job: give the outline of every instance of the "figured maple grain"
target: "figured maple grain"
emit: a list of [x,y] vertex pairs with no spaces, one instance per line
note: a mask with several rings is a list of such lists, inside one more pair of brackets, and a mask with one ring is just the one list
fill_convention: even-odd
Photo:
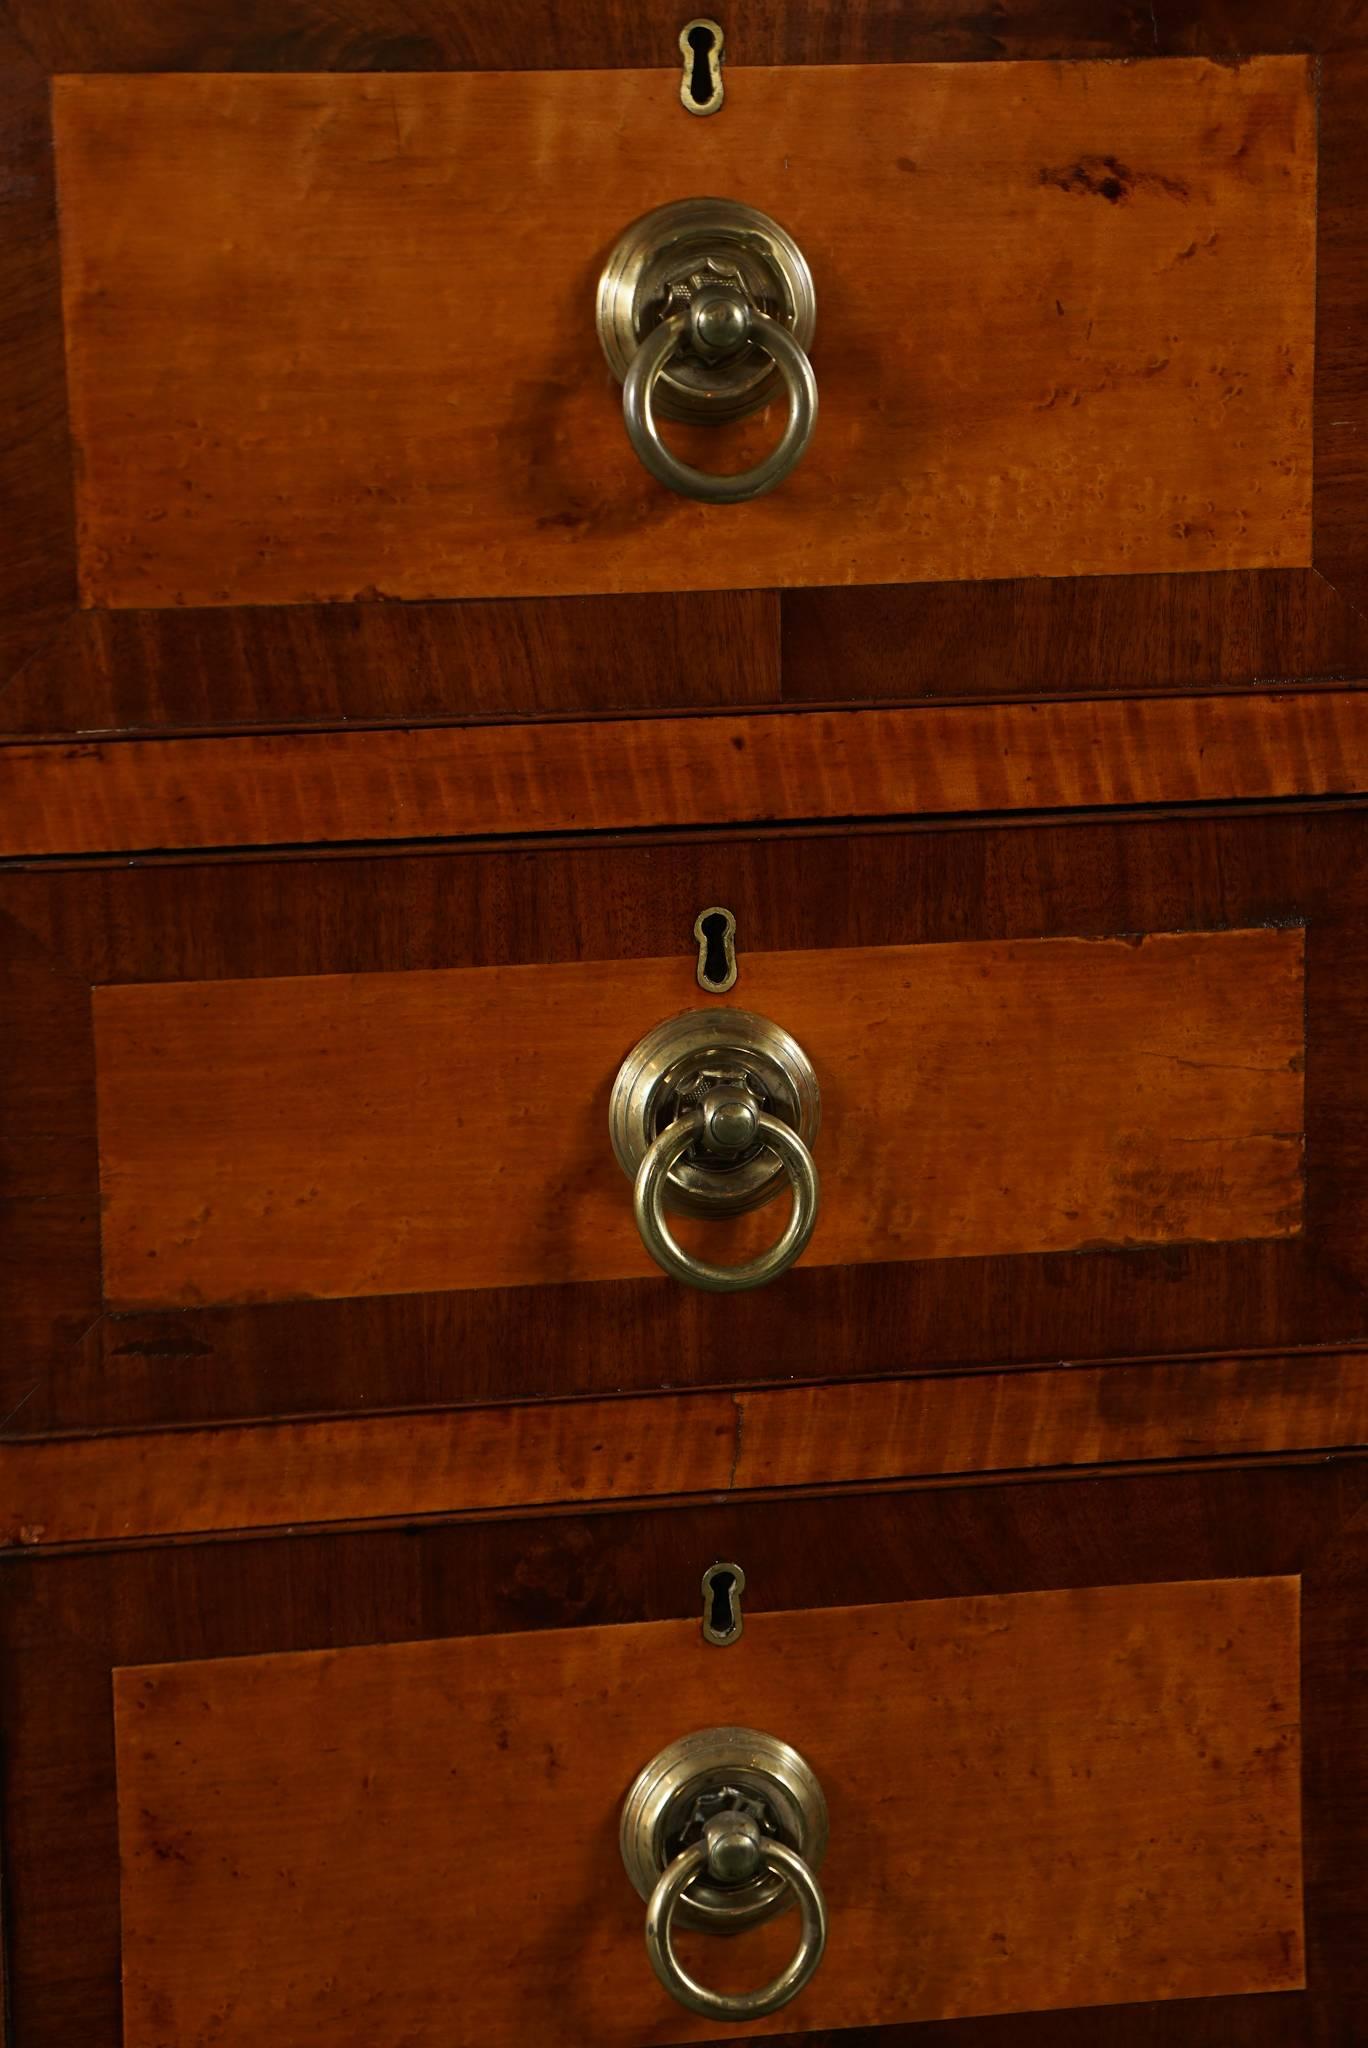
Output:
[[[655,1983],[641,1949],[642,1910],[617,1857],[616,1816],[633,1772],[675,1735],[728,1722],[765,1728],[799,1747],[821,1777],[831,1808],[831,1847],[822,1873],[833,1927],[827,1958],[800,2000],[756,2033],[1290,1988],[1302,1984],[1298,1579],[1288,1577],[1103,1588],[755,1615],[725,1655],[705,1645],[693,1620],[121,1669],[114,1674],[127,2047],[320,2048],[362,2036],[372,2048],[441,2040],[457,2048],[686,2042],[716,2038],[716,2023],[687,2016]],[[794,1940],[790,1917],[740,1941],[690,1940],[688,1961],[724,1989],[764,1981]]]
[[535,1507],[933,1478],[980,1473],[1327,1450],[1368,1444],[1368,1352],[1046,1369],[893,1380],[518,1404],[464,1410],[0,1443],[0,1542],[29,1548]]
[[[104,987],[95,991],[105,1295],[123,1308],[597,1280],[652,1274],[607,1137],[607,1097],[619,1064],[643,1029],[675,1011],[708,1003],[685,960],[668,959]],[[783,1022],[811,1055],[823,1089],[822,1214],[805,1261],[814,1265],[1288,1235],[1301,1227],[1304,946],[1298,929],[1084,941],[1069,939],[757,954],[745,960],[744,1005]],[[716,1256],[749,1255],[779,1228],[773,1206],[732,1223],[681,1222],[680,1235]]]
[[844,818],[1356,793],[1368,788],[1368,691],[1347,689],[1250,696],[1132,698],[635,720],[0,746],[0,853],[31,855],[504,834]]
[[[86,603],[121,606],[522,595],[1304,565],[1309,559],[1315,171],[1308,61],[1267,56],[1234,68],[1185,58],[1151,64],[729,68],[725,119],[680,120],[675,77],[664,70],[420,75],[61,77],[54,91],[72,427],[78,453],[81,579]],[[822,415],[810,453],[781,491],[739,508],[706,507],[662,490],[631,454],[592,323],[594,277],[623,226],[654,205],[701,191],[735,196],[773,213],[798,237],[817,277]],[[777,429],[766,420],[683,435],[684,452],[719,469],[751,462]]]

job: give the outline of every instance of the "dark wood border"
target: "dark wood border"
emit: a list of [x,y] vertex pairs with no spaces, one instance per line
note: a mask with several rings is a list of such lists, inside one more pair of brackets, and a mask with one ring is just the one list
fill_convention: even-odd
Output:
[[14,2015],[23,2048],[115,2048],[120,2038],[118,1867],[110,1670],[129,1664],[696,1615],[701,1565],[720,1556],[744,1561],[753,1612],[1047,1588],[1302,1573],[1307,1992],[882,2030],[877,2039],[976,2048],[1107,2043],[1107,2048],[1332,2048],[1368,2031],[1368,1729],[1360,1708],[1368,1661],[1361,1615],[1368,1590],[1368,1464],[1346,1459],[1314,1465],[967,1487],[794,1502],[755,1502],[130,1550],[9,1562],[0,1614],[0,1726],[4,1727],[5,1860],[10,1879]]
[[[16,871],[0,879],[0,902],[38,947],[24,971],[34,976],[28,1056],[0,1070],[15,1096],[15,1126],[49,1134],[15,1156],[54,1250],[16,1275],[1,1409],[18,1435],[596,1393],[1101,1358],[1352,1343],[1368,1335],[1368,1074],[1360,1040],[1368,964],[1368,839],[1360,806],[740,836],[298,858],[171,861]],[[744,951],[1071,934],[1086,936],[1306,922],[1308,1007],[1306,1232],[1280,1240],[803,1270],[763,1293],[715,1298],[649,1280],[86,1317],[100,1286],[93,1203],[97,1159],[83,993],[91,984],[586,959],[664,956],[685,949],[699,905],[724,900],[735,910]],[[67,1018],[68,1041],[45,1027],[40,999]]]
[[[107,614],[75,610],[74,536],[46,74],[55,71],[510,68],[671,63],[678,21],[656,4],[549,11],[528,0],[503,8],[444,0],[371,0],[364,30],[311,0],[239,0],[227,22],[177,0],[0,0],[0,151],[10,171],[0,203],[0,389],[14,396],[13,425],[0,460],[0,592],[0,731],[31,735],[603,710],[643,710],[775,700],[779,597],[756,594],[743,633],[711,594],[615,623],[622,599]],[[1194,688],[1345,676],[1368,667],[1358,483],[1365,442],[1362,277],[1368,273],[1368,205],[1359,168],[1368,91],[1368,19],[1356,5],[1225,5],[1219,0],[1150,8],[1133,0],[1007,0],[990,11],[947,16],[928,3],[781,8],[769,1],[737,23],[728,50],[733,63],[891,62],[1328,52],[1325,62],[1320,209],[1314,567],[1305,569],[786,592],[783,597],[783,698],[795,702],[885,701],[932,695]],[[600,633],[636,656],[607,663],[593,651]]]

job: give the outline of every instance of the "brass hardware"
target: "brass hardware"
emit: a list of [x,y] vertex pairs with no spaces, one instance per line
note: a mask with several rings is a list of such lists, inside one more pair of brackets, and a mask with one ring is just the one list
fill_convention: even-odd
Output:
[[681,30],[678,40],[683,60],[683,73],[680,86],[680,99],[686,111],[697,116],[707,116],[720,111],[724,97],[721,67],[724,54],[724,36],[720,24],[709,18],[694,18]]
[[[610,1098],[610,1133],[616,1157],[634,1184],[634,1212],[647,1251],[666,1272],[707,1291],[737,1291],[764,1285],[797,1260],[812,1234],[820,1197],[819,1177],[809,1149],[820,1124],[820,1091],[810,1061],[794,1039],[768,1020],[732,1009],[686,1012],[657,1026],[640,1041],[621,1066]],[[685,1252],[667,1226],[665,1207],[708,1216],[734,1215],[762,1205],[779,1193],[787,1177],[793,1188],[793,1211],[777,1242],[758,1258],[736,1268],[712,1265]]]
[[[629,438],[646,468],[671,489],[709,503],[739,503],[764,494],[782,482],[809,444],[817,413],[817,387],[807,353],[815,327],[815,291],[807,262],[791,236],[768,216],[738,202],[714,199],[673,201],[638,220],[622,234],[600,276],[597,322],[604,354],[623,388],[624,419]],[[734,420],[766,406],[783,390],[788,398],[788,418],[779,445],[752,470],[720,476],[695,469],[674,456],[660,436],[655,416],[708,423]]]
[[740,1639],[744,1628],[740,1597],[746,1585],[745,1571],[736,1563],[720,1562],[709,1567],[702,1578],[703,1606],[702,1633],[704,1641],[718,1647],[729,1647]]
[[[623,1805],[619,1844],[629,1878],[647,1904],[646,1943],[653,1970],[667,1990],[690,2010],[729,2020],[757,2019],[786,2005],[809,1980],[821,1960],[826,1938],[826,1907],[816,1874],[825,1852],[829,1822],[822,1788],[807,1762],[785,1742],[755,1730],[725,1726],[699,1732],[667,1746],[637,1776]],[[803,1922],[794,1960],[769,1984],[754,1993],[731,1995],[713,1993],[686,1972],[673,1952],[674,1922],[719,1933],[736,1933],[784,1911],[796,1897]]]
[[696,978],[699,986],[711,994],[725,994],[735,985],[738,975],[735,947],[736,918],[723,906],[714,905],[700,912],[693,926],[693,934],[699,949]]

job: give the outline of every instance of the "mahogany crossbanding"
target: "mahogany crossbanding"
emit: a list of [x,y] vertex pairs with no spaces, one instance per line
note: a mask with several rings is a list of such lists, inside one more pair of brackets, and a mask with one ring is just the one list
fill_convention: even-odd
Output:
[[0,1542],[33,1548],[577,1504],[1038,1470],[1340,1449],[1368,1444],[1368,1351],[1079,1367],[503,1405],[455,1410],[0,1443]]
[[0,855],[97,854],[159,849],[413,839],[684,826],[1160,804],[1355,793],[1368,789],[1368,690],[1336,688],[1279,694],[1161,697],[493,725],[0,746]]
[[[685,121],[668,71],[58,77],[53,94],[83,599],[115,607],[478,597],[1281,567],[1310,562],[1315,245],[1315,108],[1306,58],[1252,56],[1242,63],[728,67],[726,119]],[[592,321],[595,275],[629,218],[690,192],[734,196],[773,214],[800,242],[817,278],[821,418],[811,451],[781,491],[740,508],[703,507],[659,488],[632,455]],[[685,457],[717,470],[748,466],[777,431],[768,419],[678,436]]]
[[[662,1017],[708,1003],[684,958],[106,986],[94,990],[106,1301],[127,1308],[599,1281],[655,1274],[633,1224],[629,1188],[607,1142],[608,1089],[635,1036]],[[747,955],[737,996],[791,1031],[814,1061],[823,1091],[822,1214],[805,1263],[824,1265],[1293,1235],[1302,1226],[1304,950],[1299,928],[1110,939],[1050,939]],[[726,1224],[681,1218],[679,1236],[720,1259],[751,1257],[777,1230],[774,1205]]]
[[[703,1644],[696,1618],[117,1669],[114,1675],[127,2048],[213,2040],[218,2048],[334,2048],[342,2036],[383,2048],[438,2038],[456,2048],[610,2048],[716,2039],[716,2025],[671,2005],[641,1954],[642,1911],[618,1860],[616,1818],[631,1775],[669,1739],[713,1724],[755,1725],[795,1744],[821,1776],[831,1809],[831,1846],[822,1873],[833,1930],[825,1962],[797,2004],[752,2028],[758,2034],[1295,1988],[1302,1984],[1299,1580],[1286,1577],[1130,1585],[747,1615],[744,1636],[723,1653]],[[793,1947],[793,1917],[785,1916],[738,1941],[690,1940],[684,1960],[723,1990],[764,1982]]]

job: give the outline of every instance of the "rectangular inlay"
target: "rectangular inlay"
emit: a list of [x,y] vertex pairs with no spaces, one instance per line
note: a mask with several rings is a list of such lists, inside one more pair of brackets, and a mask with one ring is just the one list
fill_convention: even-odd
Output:
[[[753,1725],[792,1742],[817,1770],[830,1804],[831,1844],[822,1874],[832,1925],[827,1959],[796,2004],[754,2029],[766,2033],[1288,1989],[1303,1983],[1298,1579],[1288,1577],[1126,1586],[748,1615],[743,1638],[723,1654],[703,1645],[696,1619],[131,1668],[114,1673],[121,1857],[125,2035],[127,2047],[334,2048],[343,2039],[382,2048],[669,2043],[715,2039],[718,2024],[689,2017],[656,1986],[641,1946],[642,1909],[618,1862],[617,1812],[636,1769],[673,1737],[716,1724]],[[795,1923],[787,1916],[734,1942],[689,1936],[684,1959],[722,1990],[762,1983],[791,1949]]]
[[[607,1093],[631,1042],[660,1018],[705,1001],[685,957],[98,987],[95,1002],[106,1299],[124,1307],[410,1292],[653,1276],[607,1136]],[[793,1033],[814,1061],[823,1092],[822,1213],[806,1261],[823,1265],[1289,1235],[1301,1227],[1303,1138],[1303,933],[1296,928],[1097,940],[1066,938],[744,955],[737,996]],[[681,1219],[678,1234],[710,1257],[744,1257],[776,1232],[773,1207],[727,1225]]]
[[[73,76],[54,81],[68,357],[85,601],[102,606],[207,605],[1051,576],[1302,564],[1309,561],[1315,197],[1314,111],[1306,59],[1262,56],[1249,61],[728,68],[725,115],[699,123],[679,110],[676,72]],[[594,280],[618,233],[639,213],[692,192],[732,195],[773,213],[800,242],[816,275],[821,416],[810,454],[780,491],[738,508],[700,508],[651,482],[632,455],[594,330]],[[679,436],[681,450],[710,468],[743,467],[777,431],[773,420]]]

